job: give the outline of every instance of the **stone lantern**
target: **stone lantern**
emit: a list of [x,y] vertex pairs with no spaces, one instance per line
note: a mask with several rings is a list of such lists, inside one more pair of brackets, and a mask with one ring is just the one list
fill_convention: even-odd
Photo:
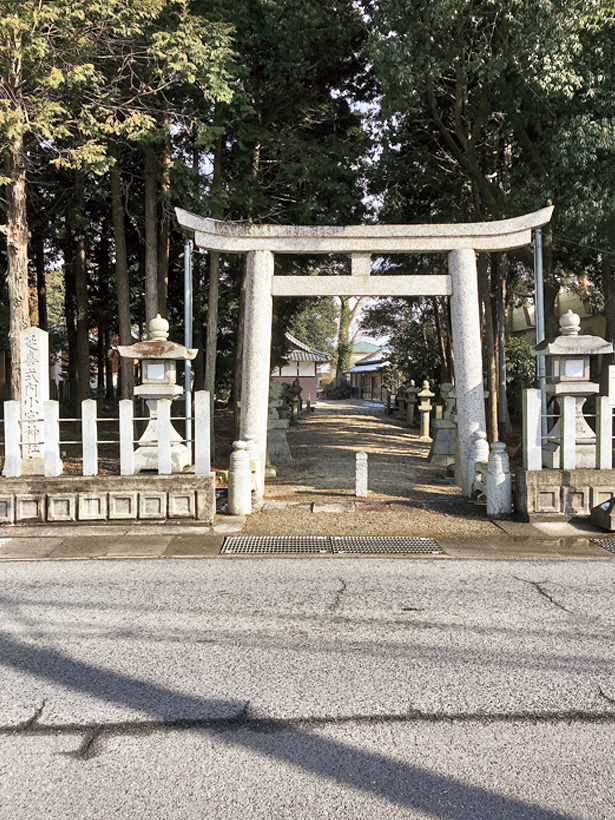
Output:
[[435,393],[430,390],[430,384],[428,380],[424,380],[422,389],[418,394],[418,398],[421,400],[418,408],[421,414],[421,434],[419,438],[420,441],[431,441],[430,434],[430,415],[432,408],[431,399],[435,397]]
[[[176,384],[176,361],[194,359],[198,352],[168,340],[169,323],[158,314],[149,324],[149,339],[129,346],[118,346],[119,356],[140,360],[142,364],[142,383],[135,388],[134,394],[145,399],[150,415],[148,426],[139,440],[134,459],[134,473],[158,469],[158,455],[157,402],[162,399],[175,400],[185,392],[182,387]],[[180,472],[191,463],[191,454],[189,448],[183,443],[180,435],[171,424],[171,472]]]
[[[552,342],[544,341],[532,348],[532,355],[545,357],[550,365],[546,393],[556,399],[563,413],[563,397],[572,396],[575,400],[575,417],[576,421],[575,450],[576,456],[575,463],[577,468],[594,468],[596,463],[596,435],[586,422],[583,413],[583,407],[588,397],[599,393],[599,385],[590,380],[590,357],[596,355],[613,354],[613,345],[600,337],[587,335],[579,335],[581,318],[570,310],[559,320],[561,334]],[[549,432],[547,444],[543,447],[543,466],[559,470],[560,464],[560,418]]]

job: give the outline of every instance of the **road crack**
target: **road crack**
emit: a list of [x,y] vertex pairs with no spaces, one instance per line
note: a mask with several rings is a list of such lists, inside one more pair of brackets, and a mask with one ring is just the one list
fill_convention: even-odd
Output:
[[601,686],[598,687],[599,692],[603,699],[604,699],[609,703],[613,705],[615,705],[615,698],[614,698],[610,696],[603,690]]
[[342,599],[347,589],[347,584],[344,579],[340,579],[341,587],[337,590],[335,594],[335,598],[330,608],[331,611],[336,611],[340,605]]
[[569,614],[576,614],[556,600],[544,589],[543,584],[548,583],[544,581],[538,582],[513,576],[517,580],[520,582],[529,584],[536,589],[538,593],[549,601],[555,607]]

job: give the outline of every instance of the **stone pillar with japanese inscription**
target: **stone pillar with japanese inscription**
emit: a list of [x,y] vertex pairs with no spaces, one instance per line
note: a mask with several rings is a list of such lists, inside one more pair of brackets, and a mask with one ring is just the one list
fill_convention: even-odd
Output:
[[21,429],[22,451],[22,475],[45,475],[44,456],[44,427],[43,420],[44,402],[49,400],[49,354],[48,333],[36,327],[31,327],[22,331],[20,335],[21,379]]

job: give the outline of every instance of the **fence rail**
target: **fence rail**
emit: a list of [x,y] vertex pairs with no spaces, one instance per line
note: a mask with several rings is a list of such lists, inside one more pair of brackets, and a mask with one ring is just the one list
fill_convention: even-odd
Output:
[[[187,446],[195,474],[210,473],[210,394],[206,391],[197,391],[194,395],[194,405],[192,417],[171,417],[171,400],[158,399],[155,417],[136,416],[134,402],[128,399],[119,401],[119,416],[115,418],[100,418],[97,413],[97,402],[91,398],[82,402],[82,414],[80,419],[60,418],[58,401],[44,401],[42,418],[22,418],[19,403],[15,401],[4,401],[4,421],[0,422],[4,430],[4,477],[20,477],[24,472],[24,461],[36,459],[41,464],[39,472],[47,476],[58,476],[63,473],[60,446],[81,446],[83,476],[94,476],[99,474],[99,445],[119,444],[120,475],[133,475],[135,471],[135,446],[141,439],[135,439],[135,422],[148,422],[148,428],[156,434],[145,446],[156,453],[157,470],[158,474],[170,474],[172,470],[172,448],[178,444]],[[81,439],[61,441],[60,424],[81,422]],[[99,423],[118,423],[118,440],[98,439]],[[181,438],[172,423],[180,420],[192,424],[192,437]]]

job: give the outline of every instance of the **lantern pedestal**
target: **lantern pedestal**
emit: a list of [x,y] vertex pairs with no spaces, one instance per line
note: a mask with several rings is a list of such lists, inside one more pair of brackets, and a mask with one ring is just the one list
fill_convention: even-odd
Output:
[[[596,464],[596,435],[584,419],[583,408],[588,396],[577,396],[575,400],[575,468],[594,468]],[[560,443],[561,437],[560,420],[563,409],[559,401],[560,409],[560,416],[549,433],[547,443],[543,448],[543,467],[551,469],[560,469]]]
[[[158,428],[157,399],[146,399],[146,404],[148,408],[150,417],[146,429],[138,441],[134,456],[134,472],[158,471]],[[171,449],[171,472],[183,472],[186,467],[190,466],[192,460],[189,448],[183,443],[180,435],[171,423],[170,431]]]

